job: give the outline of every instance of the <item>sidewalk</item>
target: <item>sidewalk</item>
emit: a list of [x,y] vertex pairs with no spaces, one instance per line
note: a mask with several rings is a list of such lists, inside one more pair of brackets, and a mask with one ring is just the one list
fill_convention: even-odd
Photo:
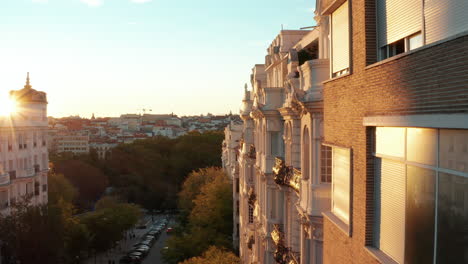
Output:
[[[135,234],[135,238],[125,239],[119,241],[119,245],[105,253],[99,254],[95,258],[91,257],[80,263],[89,264],[109,264],[109,259],[113,263],[118,264],[121,257],[123,257],[131,248],[135,243],[139,242],[144,235],[148,232],[154,222],[151,222],[151,216],[146,215],[145,220],[149,223],[145,229],[138,229],[134,228],[128,231],[127,234]],[[161,216],[155,216],[155,222],[159,220]]]

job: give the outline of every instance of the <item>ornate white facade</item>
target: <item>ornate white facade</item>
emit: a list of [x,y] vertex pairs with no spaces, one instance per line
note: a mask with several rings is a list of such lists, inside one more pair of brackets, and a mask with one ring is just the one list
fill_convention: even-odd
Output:
[[329,211],[330,203],[330,157],[331,153],[327,147],[322,146],[323,132],[323,107],[322,82],[329,78],[328,52],[320,52],[319,47],[327,42],[328,31],[318,27],[311,31],[299,30],[283,30],[273,41],[268,49],[265,64],[254,66],[251,77],[252,92],[246,89],[240,115],[244,122],[240,156],[238,160],[240,188],[239,199],[240,212],[239,227],[240,231],[239,244],[240,255],[243,263],[322,263],[322,231],[323,227],[322,212]]
[[237,250],[239,243],[239,217],[240,213],[239,192],[239,165],[238,160],[240,151],[239,146],[242,135],[242,124],[237,124],[231,121],[231,123],[226,127],[224,131],[225,135],[225,139],[223,143],[223,148],[222,159],[223,167],[226,172],[232,181],[233,187],[233,209],[234,207],[233,216],[233,245]]
[[29,82],[29,73],[28,75],[27,82],[23,89],[10,92],[10,98],[16,102],[16,112],[7,117],[0,117],[0,213],[9,213],[11,205],[25,197],[30,198],[30,202],[35,205],[47,203],[47,174],[48,170],[47,131],[48,127],[47,116],[47,101],[46,94],[33,89]]

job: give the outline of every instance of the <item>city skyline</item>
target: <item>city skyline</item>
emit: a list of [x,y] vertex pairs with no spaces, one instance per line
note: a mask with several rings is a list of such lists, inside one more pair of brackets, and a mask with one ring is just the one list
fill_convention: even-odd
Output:
[[0,84],[0,102],[4,102],[10,90],[20,89],[24,85],[27,71],[31,73],[31,84],[33,88],[47,93],[49,102],[49,116],[60,117],[75,115],[90,117],[94,112],[96,116],[116,116],[127,113],[139,113],[143,108],[152,109],[152,113],[171,113],[185,115],[238,113],[239,103],[243,93],[238,91],[248,80],[249,65],[263,61],[262,53],[270,44],[271,35],[277,35],[281,29],[296,29],[313,25],[313,1],[296,0],[289,6],[280,5],[280,1],[259,1],[252,3],[246,0],[234,3],[219,3],[211,0],[200,3],[147,1],[139,0],[128,1],[70,0],[63,1],[51,0],[29,0],[15,1],[7,0],[0,3],[0,39],[2,48],[0,54],[4,63],[0,64],[0,70],[3,74]]

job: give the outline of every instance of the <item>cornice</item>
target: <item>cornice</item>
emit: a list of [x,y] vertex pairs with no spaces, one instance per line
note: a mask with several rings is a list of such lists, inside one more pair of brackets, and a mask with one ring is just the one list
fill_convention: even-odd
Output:
[[290,107],[281,107],[283,108],[279,108],[278,110],[283,117],[290,117],[292,119],[299,119],[301,111],[296,111],[298,110]]

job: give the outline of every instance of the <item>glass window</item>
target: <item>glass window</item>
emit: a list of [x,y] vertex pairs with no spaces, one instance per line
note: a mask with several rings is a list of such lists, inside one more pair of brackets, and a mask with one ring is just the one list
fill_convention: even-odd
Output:
[[406,216],[405,239],[405,263],[433,263],[433,254],[429,253],[434,251],[435,203],[435,171],[426,169],[419,168],[414,166],[407,166],[406,199]]
[[393,127],[376,127],[376,153],[395,157],[404,158],[405,154],[405,128]]
[[431,165],[436,166],[437,154],[437,129],[417,128],[407,128],[407,160],[423,164]]
[[321,182],[324,183],[331,183],[332,171],[331,173],[332,162],[331,158],[332,156],[332,152],[331,147],[322,145],[321,148]]
[[468,130],[442,129],[440,131],[440,141],[439,145],[440,167],[453,170],[464,172],[468,172],[468,153],[466,149],[468,141]]
[[468,263],[468,178],[444,173],[439,173],[438,216],[437,253],[437,263]]

